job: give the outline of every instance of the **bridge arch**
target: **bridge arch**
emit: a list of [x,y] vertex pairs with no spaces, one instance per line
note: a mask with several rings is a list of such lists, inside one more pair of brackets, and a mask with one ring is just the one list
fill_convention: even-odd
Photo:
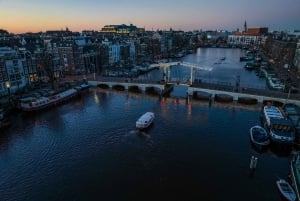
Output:
[[128,91],[137,93],[141,93],[143,90],[137,85],[130,85],[132,86],[128,86]]
[[95,81],[89,81],[89,83],[91,86],[95,86],[108,89],[108,88],[111,89],[123,91],[126,90],[139,90],[143,92],[148,91],[155,91],[156,93],[163,94],[164,90],[165,92],[166,85],[162,83],[152,82],[148,83],[146,82],[142,83],[132,82],[119,82],[118,80],[114,82],[113,80],[109,81],[99,81],[93,80]]
[[113,86],[112,84],[112,89],[119,91],[125,91],[126,89],[126,87],[124,85],[120,84],[114,84]]
[[102,84],[98,84],[97,87],[104,89],[109,89],[110,88],[109,84],[101,83]]

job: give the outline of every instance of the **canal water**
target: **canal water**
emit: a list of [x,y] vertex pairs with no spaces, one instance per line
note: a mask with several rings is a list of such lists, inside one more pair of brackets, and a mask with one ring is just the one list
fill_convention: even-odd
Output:
[[[264,89],[266,88],[266,82],[264,78],[260,78],[256,75],[255,71],[245,70],[244,66],[246,62],[240,62],[240,56],[244,55],[246,51],[239,49],[213,48],[199,48],[195,54],[189,54],[179,60],[188,63],[196,64],[202,67],[212,68],[212,71],[200,70],[193,70],[193,81],[198,80],[205,82],[223,84],[228,85],[235,86],[238,76],[239,80],[240,87],[246,87]],[[171,81],[187,82],[189,81],[191,72],[190,67],[176,66],[170,68],[170,73],[168,73]],[[140,79],[161,80],[163,77],[163,69],[160,69],[139,77]],[[225,56],[225,60],[221,59]]]
[[[176,89],[167,99],[149,95],[91,88],[89,92],[80,98],[38,114],[16,114],[13,118],[13,125],[0,134],[0,200],[10,201],[71,200],[185,200],[225,201],[282,200],[274,182],[279,178],[288,178],[291,152],[271,147],[263,151],[259,151],[253,148],[249,140],[249,130],[252,125],[259,124],[259,105],[251,106],[246,105],[213,103],[211,106],[206,102],[192,100],[188,105],[180,93],[182,88]],[[232,75],[231,69],[241,75],[241,81],[264,83],[243,69],[242,64],[235,58],[239,58],[239,49],[201,49],[195,54],[184,57],[185,61],[201,60],[203,50],[207,56],[207,65],[225,55],[228,62],[226,70],[222,69],[222,64],[215,64],[222,71],[230,74],[221,73],[223,81],[229,81]],[[135,122],[145,111],[152,111],[156,114],[154,124],[144,132],[135,131]],[[249,169],[251,155],[258,158],[257,168],[253,173]],[[217,79],[212,71],[208,79]]]

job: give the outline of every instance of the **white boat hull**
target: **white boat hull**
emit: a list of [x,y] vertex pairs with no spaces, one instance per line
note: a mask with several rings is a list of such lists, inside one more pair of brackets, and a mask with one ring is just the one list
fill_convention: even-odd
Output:
[[136,128],[139,129],[143,129],[147,128],[153,123],[154,117],[154,113],[150,112],[147,112],[141,116],[136,122]]

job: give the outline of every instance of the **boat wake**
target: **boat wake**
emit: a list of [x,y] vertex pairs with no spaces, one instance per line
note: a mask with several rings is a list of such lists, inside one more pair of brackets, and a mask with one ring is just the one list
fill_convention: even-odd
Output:
[[133,130],[132,131],[131,129],[130,134],[135,134],[141,137],[143,137],[150,138],[150,134],[149,136],[145,131],[141,131],[137,129]]
[[128,133],[133,134],[135,134],[139,131],[136,130],[132,130]]

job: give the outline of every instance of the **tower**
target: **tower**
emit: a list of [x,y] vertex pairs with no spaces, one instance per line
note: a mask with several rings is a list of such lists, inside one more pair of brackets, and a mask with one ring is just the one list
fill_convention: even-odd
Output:
[[247,32],[247,24],[245,19],[244,28],[244,32]]

